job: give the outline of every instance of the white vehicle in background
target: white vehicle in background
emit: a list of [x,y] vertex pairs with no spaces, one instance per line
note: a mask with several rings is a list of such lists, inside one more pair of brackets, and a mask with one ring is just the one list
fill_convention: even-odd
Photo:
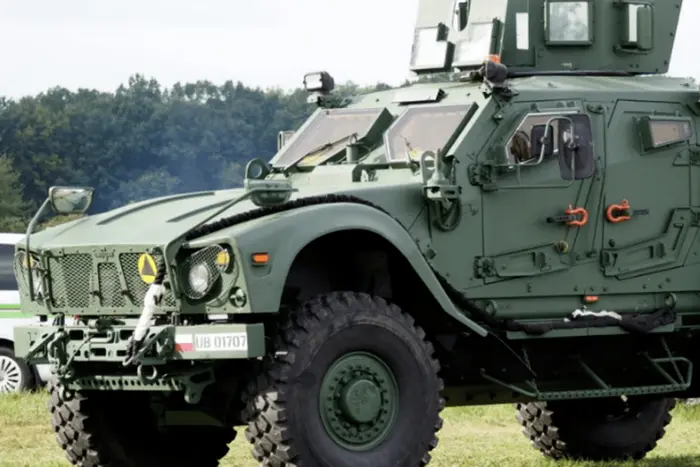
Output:
[[50,375],[50,367],[46,365],[40,365],[36,367],[30,367],[21,359],[15,358],[14,351],[13,332],[14,326],[36,323],[39,318],[22,314],[19,307],[20,297],[13,267],[15,244],[24,238],[24,234],[0,233],[0,394],[34,389],[37,385],[45,383]]

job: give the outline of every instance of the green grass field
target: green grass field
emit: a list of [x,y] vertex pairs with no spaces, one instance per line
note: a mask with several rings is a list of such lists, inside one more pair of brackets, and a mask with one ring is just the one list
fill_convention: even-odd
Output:
[[[440,441],[431,466],[450,467],[473,466],[478,467],[499,466],[591,466],[634,465],[634,464],[557,463],[545,461],[520,433],[512,406],[501,406],[447,409],[444,413],[445,424],[439,435]],[[70,466],[56,442],[50,427],[49,414],[45,407],[46,393],[0,397],[0,467],[49,467]],[[675,467],[700,466],[700,443],[697,435],[700,418],[700,406],[679,406],[674,411],[674,418],[665,437],[647,459],[635,465],[655,467],[668,466]],[[232,446],[231,452],[221,465],[232,467],[256,466],[249,453],[249,448],[241,432]]]

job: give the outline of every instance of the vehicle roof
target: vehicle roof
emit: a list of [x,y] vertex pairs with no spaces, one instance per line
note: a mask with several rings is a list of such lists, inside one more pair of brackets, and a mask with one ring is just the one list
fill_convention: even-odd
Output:
[[0,244],[2,244],[9,245],[7,244],[13,245],[17,243],[17,242],[25,237],[25,234],[13,233],[0,233]]
[[[507,84],[527,99],[532,97],[532,93],[545,93],[552,98],[564,98],[574,93],[578,95],[588,94],[604,100],[628,99],[638,99],[647,100],[650,93],[664,94],[665,98],[677,98],[697,100],[700,96],[698,84],[694,79],[659,75],[619,76],[592,76],[569,74],[559,74],[557,75],[534,75],[509,78]],[[469,96],[473,99],[480,100],[479,95],[480,84],[475,82],[446,82],[416,83],[407,88],[397,88],[358,95],[353,98],[352,108],[364,108],[385,106],[394,113],[401,113],[406,107],[393,102],[396,95],[410,89],[441,89],[448,94],[432,104],[448,104],[464,102],[465,97]],[[424,102],[410,106],[424,106]]]
[[675,77],[656,75],[624,76],[591,76],[568,74],[561,74],[557,75],[538,75],[511,79],[507,82],[519,91],[540,91],[544,90],[574,92],[579,91],[617,94],[621,92],[625,94],[632,94],[654,92],[676,92],[692,94],[698,94],[698,84],[691,78]]

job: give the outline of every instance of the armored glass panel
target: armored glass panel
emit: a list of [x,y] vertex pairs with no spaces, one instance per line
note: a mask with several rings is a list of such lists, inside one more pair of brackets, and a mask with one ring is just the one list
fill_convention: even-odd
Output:
[[652,143],[654,147],[670,144],[675,142],[686,141],[692,137],[692,131],[690,123],[687,121],[671,121],[651,120],[649,123]]
[[445,41],[441,40],[441,27],[416,29],[411,59],[411,69],[440,69],[446,66],[448,58],[449,44]]
[[14,274],[13,262],[14,258],[14,246],[10,245],[6,245],[0,245],[0,290],[9,291],[18,289],[16,280]]
[[360,139],[365,136],[384,109],[379,107],[372,109],[340,109],[320,110],[310,117],[309,121],[301,128],[298,135],[283,148],[283,152],[273,159],[272,163],[277,166],[288,166],[310,154],[318,155],[325,147],[331,148],[339,142],[354,134]]
[[549,40],[555,42],[586,42],[590,41],[590,28],[589,3],[585,1],[567,1],[565,2],[551,2],[548,6],[548,24]]
[[396,120],[385,136],[388,152],[387,160],[393,160],[411,159],[418,160],[423,152],[429,150],[447,149],[456,135],[463,127],[473,107],[472,103],[465,105],[439,106],[429,106],[410,108]]
[[529,41],[530,30],[529,21],[529,15],[526,11],[525,13],[516,13],[516,46],[518,50],[527,50],[530,48]]
[[490,22],[495,18],[504,20],[508,3],[508,0],[471,0],[469,7],[469,12],[468,21],[476,23]]
[[323,146],[316,151],[314,151],[303,157],[297,165],[301,167],[308,167],[317,165],[322,163],[338,153],[340,150],[345,149],[350,142],[352,135],[349,136],[337,141]]
[[558,138],[559,120],[551,120],[557,115],[549,114],[533,114],[525,117],[509,141],[506,148],[506,154],[508,165],[517,164],[536,163],[540,156],[543,142],[539,141],[544,137],[546,123],[550,122],[547,131],[547,137],[549,141],[548,147],[545,152],[543,162],[559,153]]
[[498,51],[492,51],[492,46],[499,42],[493,35],[499,31],[494,31],[494,19],[505,21],[507,1],[503,0],[473,0],[469,3],[468,20],[466,28],[457,34],[455,52],[454,67],[469,67],[481,65],[483,61],[487,59],[491,53],[498,53]]
[[486,23],[469,23],[460,40],[456,47],[454,65],[457,66],[470,66],[479,65],[488,58],[492,44],[493,26],[491,21]]

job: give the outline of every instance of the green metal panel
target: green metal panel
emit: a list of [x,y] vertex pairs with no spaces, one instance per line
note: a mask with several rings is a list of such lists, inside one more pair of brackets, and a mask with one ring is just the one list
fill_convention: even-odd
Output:
[[[536,166],[501,166],[495,182],[497,190],[483,194],[484,249],[481,275],[488,282],[524,277],[561,271],[573,266],[578,237],[588,235],[593,223],[586,222],[583,226],[570,226],[565,222],[547,222],[552,216],[565,216],[569,207],[591,209],[587,202],[591,191],[592,178],[580,180],[563,180],[558,157],[554,154],[545,158]],[[534,124],[546,124],[556,118],[582,112],[582,102],[571,101],[569,107],[558,111],[556,102],[548,108],[544,106],[533,112],[532,108],[537,103],[527,102],[512,106],[508,113],[504,113],[504,124],[494,137],[493,146],[497,152],[508,150],[509,141],[516,131],[524,131],[529,135]],[[521,209],[513,208],[521,205]]]
[[[496,53],[511,71],[521,73],[544,72],[594,72],[642,74],[667,72],[683,0],[470,0],[466,27],[462,28],[458,8],[449,8],[461,2],[446,2],[436,3],[432,0],[420,0],[416,27],[416,38],[413,45],[412,70],[418,73],[441,71],[448,71],[453,66],[458,67],[460,50],[468,48],[473,57],[473,66],[464,68],[478,69],[490,54]],[[492,38],[486,38],[488,24],[495,17],[498,21]],[[421,58],[425,60],[425,65],[421,66]],[[438,28],[443,32],[437,35]]]
[[[610,155],[606,169],[605,209],[628,200],[632,214],[631,219],[618,222],[604,221],[601,249],[605,252],[602,258],[606,276],[627,277],[676,267],[682,264],[697,230],[693,213],[688,210],[691,190],[690,165],[677,160],[678,154],[688,150],[688,140],[682,140],[672,145],[649,150],[644,147],[645,138],[637,130],[636,119],[653,115],[674,115],[687,112],[678,104],[663,102],[621,101],[617,104],[610,129],[609,149]],[[663,197],[653,187],[663,187]]]

